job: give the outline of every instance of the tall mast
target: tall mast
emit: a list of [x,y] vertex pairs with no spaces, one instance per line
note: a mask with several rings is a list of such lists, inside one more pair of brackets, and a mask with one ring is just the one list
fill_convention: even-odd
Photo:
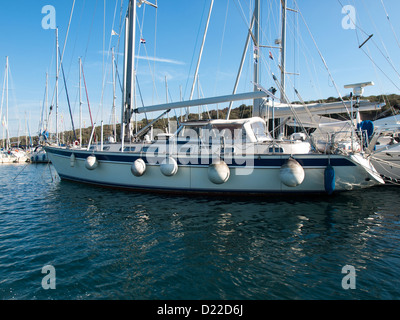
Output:
[[136,29],[136,0],[130,0],[129,3],[128,13],[125,20],[125,48],[124,71],[124,92],[121,124],[122,128],[121,133],[121,138],[122,144],[124,143],[125,133],[125,126],[130,124],[134,103],[134,97],[135,75],[134,64]]
[[59,73],[58,62],[59,56],[58,51],[59,53],[58,47],[59,49],[58,34],[58,28],[56,28],[56,94],[55,92],[56,98],[55,96],[56,100],[56,140],[57,146],[59,143],[58,122],[58,106],[59,108],[58,101],[58,87]]
[[1,107],[0,111],[0,115],[1,119],[0,120],[2,124],[3,131],[2,140],[2,148],[5,148],[5,122],[3,120],[3,108],[4,96],[5,84],[6,78],[4,74],[4,81],[2,91]]
[[[239,69],[237,75],[233,91],[233,94],[236,94],[237,89],[241,75],[243,67],[246,57],[246,55],[251,38],[252,33],[251,29],[252,30],[254,23],[255,17],[253,12],[253,17],[250,26],[249,31],[247,36],[245,45]],[[231,101],[229,105],[228,111],[227,113],[226,120],[229,120],[230,115],[233,103],[233,101]]]
[[79,137],[80,147],[82,147],[82,104],[81,85],[82,67],[82,61],[80,57],[79,60],[79,117],[80,135]]
[[116,80],[115,61],[115,57],[114,48],[112,48],[112,69],[113,89],[113,96],[112,115],[113,130],[114,142],[118,141],[117,140],[116,127],[116,103],[115,105],[116,99]]
[[287,4],[287,0],[281,0],[282,6],[282,28],[281,33],[282,31],[281,40],[281,89],[282,87],[281,94],[281,102],[283,103],[287,102],[285,96],[285,77],[286,73],[285,62],[286,51],[285,47],[286,43],[286,20]]
[[48,72],[46,72],[46,96],[45,100],[46,98],[45,109],[45,124],[44,129],[47,130],[48,126]]
[[9,125],[9,103],[8,82],[9,64],[9,58],[7,55],[6,60],[6,145],[8,150],[10,147]]
[[202,43],[200,51],[196,68],[192,86],[189,100],[192,100],[194,93],[195,86],[197,81],[198,81],[198,73],[202,56],[203,51],[206,38],[207,34],[212,11],[214,2],[214,0],[211,0],[207,21],[203,37]]
[[25,140],[26,150],[28,150],[28,139],[27,134],[28,136],[27,131],[27,119],[26,110],[24,114],[25,114]]
[[[124,78],[123,87],[124,88],[122,103],[121,126],[121,138],[122,146],[121,150],[123,151],[126,124],[131,130],[131,121],[134,108],[134,99],[135,95],[134,92],[135,88],[136,72],[134,68],[135,54],[136,28],[136,15],[137,9],[136,4],[137,0],[129,0],[128,12],[125,21],[125,42],[123,80]],[[141,6],[143,3],[151,6],[157,8],[157,4],[153,4],[146,0],[138,0],[138,6]],[[132,131],[129,132],[133,135]]]
[[[259,71],[260,71],[259,64],[259,49],[260,27],[260,0],[255,0],[254,19],[254,29],[253,33],[254,37],[254,76],[253,80],[254,84],[254,91],[258,91],[257,85],[259,84],[259,78],[260,80]],[[259,99],[254,99],[253,102],[253,116],[260,116],[260,108],[261,100]]]

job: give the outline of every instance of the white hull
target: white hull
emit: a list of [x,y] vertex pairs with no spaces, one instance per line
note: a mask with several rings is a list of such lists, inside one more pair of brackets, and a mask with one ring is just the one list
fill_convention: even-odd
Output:
[[374,166],[379,173],[383,176],[386,181],[391,182],[400,182],[400,150],[395,150],[391,150],[379,152],[373,155],[371,161]]
[[34,152],[32,153],[30,157],[30,162],[33,163],[49,163],[49,160],[46,152],[43,150],[44,151]]
[[23,153],[18,154],[17,156],[13,154],[4,153],[0,155],[0,162],[1,164],[16,163],[25,163],[27,160],[27,158],[25,154]]
[[[159,164],[147,164],[145,174],[140,177],[134,176],[131,171],[131,167],[134,161],[140,157],[139,153],[105,152],[98,152],[61,148],[47,147],[46,150],[61,179],[117,188],[164,192],[217,194],[222,193],[230,193],[247,195],[252,194],[279,193],[325,193],[324,174],[325,169],[329,162],[335,169],[335,191],[344,191],[369,187],[384,183],[371,165],[359,155],[352,156],[334,155],[295,155],[294,158],[303,166],[305,175],[304,181],[296,187],[289,187],[282,183],[280,175],[281,165],[291,156],[287,155],[253,155],[254,166],[243,167],[236,165],[229,165],[230,175],[228,181],[222,184],[216,184],[210,181],[208,174],[210,159],[200,159],[198,164],[182,164],[184,160],[181,155],[177,173],[173,176],[167,177],[161,172]],[[86,169],[86,158],[92,155],[96,156],[99,165],[93,170]],[[73,153],[73,160],[70,159]]]
[[1,156],[0,159],[0,163],[4,164],[11,163],[15,163],[16,159],[14,157],[6,156]]

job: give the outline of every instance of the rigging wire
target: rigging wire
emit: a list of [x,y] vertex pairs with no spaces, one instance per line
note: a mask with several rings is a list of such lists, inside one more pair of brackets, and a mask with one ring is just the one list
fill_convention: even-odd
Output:
[[[64,62],[63,61],[64,56],[67,43],[70,29],[71,24],[73,16],[75,4],[75,0],[73,2],[71,11],[68,25],[67,30],[67,32],[65,38],[63,49],[62,53],[60,57],[60,63]],[[60,71],[60,66],[58,67],[59,71]]]
[[[360,44],[360,40],[357,32],[357,28],[359,30],[367,36],[370,36],[366,31],[361,28],[359,24],[352,20],[350,16],[349,17],[353,24],[356,28],[356,35],[359,46],[359,47],[368,58],[383,74],[399,91],[400,89],[393,81],[383,70],[382,68],[378,66],[374,59],[372,58],[370,54],[368,54]],[[384,54],[380,48],[372,38],[371,41],[383,57],[388,63],[394,71],[398,76],[400,79],[400,74],[396,69],[393,63],[390,58]],[[343,5],[340,0],[337,0],[339,4],[343,7]]]
[[386,15],[388,22],[389,23],[392,30],[394,36],[396,40],[397,44],[399,47],[400,49],[400,43],[393,26],[390,19],[389,15],[384,4],[383,0],[381,0],[381,3],[383,7],[386,14]]
[[[4,99],[6,84],[6,74],[4,73],[3,89],[2,96],[1,104],[0,115],[0,120],[1,124],[3,122],[2,119],[2,114]],[[5,71],[6,73],[6,70]]]
[[[261,60],[266,66],[273,78],[280,91],[284,93],[284,98],[292,113],[296,121],[306,135],[312,143],[313,145],[313,143],[307,131],[303,125],[301,121],[301,120],[287,95],[282,88],[280,83],[276,77],[271,70],[264,56],[265,55],[260,55],[261,59]],[[309,112],[309,111],[305,103],[302,103],[306,111]],[[313,122],[314,120],[313,116],[309,113],[309,114],[311,118]],[[291,83],[290,79],[289,80]],[[283,125],[282,123],[281,126]],[[275,130],[277,129],[276,127]],[[314,147],[316,150],[315,146]]]
[[[226,28],[228,15],[229,9],[229,5],[230,1],[228,0],[225,17],[222,35],[222,39],[220,47],[220,51],[218,61],[217,71],[215,76],[214,89],[214,94],[215,96],[216,92],[218,77],[220,71],[220,67],[222,54]],[[219,108],[217,103],[217,120],[218,118],[219,112]]]
[[[302,13],[299,9],[298,12],[303,21],[303,22],[306,27],[319,55],[322,61],[329,76],[340,99],[348,114],[349,115],[350,115],[350,111],[348,109],[346,104],[345,104],[342,96],[331,73],[327,64],[319,48],[311,31],[308,26]],[[296,2],[296,7],[299,8],[298,4],[297,5],[297,0],[294,0],[295,4]],[[354,126],[354,124],[351,125]]]
[[[145,52],[145,56],[148,63],[149,69],[151,71],[151,75],[153,84],[153,94],[154,92],[158,101],[159,97],[158,92],[156,86],[156,81],[155,72],[153,72],[150,61],[151,60],[148,53],[147,49],[146,44],[142,44],[140,40],[139,45],[139,47],[137,56],[139,57],[140,55],[140,50],[143,46]],[[137,15],[137,21],[139,29],[140,38],[142,39],[143,37],[143,28],[145,11],[145,7],[144,6],[143,13],[142,24],[140,24],[139,20]],[[138,71],[139,61],[139,59],[137,59],[135,68],[136,72]],[[154,63],[155,61],[157,59],[154,59]]]
[[[111,44],[112,46],[112,39],[113,35],[111,34],[110,38],[109,45],[107,52],[107,56],[105,59],[105,23],[105,17],[104,15],[103,44],[103,64],[102,85],[102,89],[101,94],[100,107],[97,113],[96,118],[97,119],[99,115],[99,112],[101,112],[101,119],[103,119],[103,104],[104,96],[106,85],[106,80],[109,74],[110,70],[109,71]],[[112,31],[114,26],[117,8],[118,2],[118,0],[116,0],[116,3],[114,11],[113,21],[112,26]],[[105,66],[105,61],[107,61],[107,63]]]
[[[371,34],[366,41],[364,41],[362,45],[360,45],[360,39],[358,34],[357,29],[359,30],[367,36],[369,35],[360,27],[359,23],[356,24],[355,21],[351,21],[356,28],[355,31],[357,40],[359,47],[362,51],[372,63],[376,75],[379,79],[377,69],[392,83],[395,88],[400,89],[394,82],[387,74],[376,62],[372,57],[369,47],[367,45],[368,54],[362,46],[373,36]],[[364,2],[364,7],[365,7],[371,21],[377,31],[383,47],[386,53],[386,56],[380,48],[373,39],[371,41],[376,48],[392,68],[399,77],[400,77],[399,73],[395,67],[392,61],[378,29],[375,24],[374,19],[372,19],[368,9]],[[390,108],[393,114],[395,114],[395,110],[390,104],[388,97],[384,94],[382,94],[384,101]],[[339,4],[343,7],[343,6],[340,0],[338,0]],[[384,7],[386,14],[387,14],[386,10]],[[383,6],[383,1],[382,4]]]
[[[88,107],[89,111],[90,118],[92,126],[92,129],[94,125],[92,117],[90,105],[88,93],[85,77],[83,67],[83,63],[82,65],[82,77],[84,81],[85,90],[86,94]],[[94,140],[96,141],[96,136],[94,136]]]
[[[69,33],[73,15],[74,11],[75,4],[75,0],[74,0],[72,6],[70,14],[69,23],[68,22],[67,32],[65,38],[62,54],[60,58],[60,65],[63,61],[64,55],[68,38]],[[51,101],[51,106],[53,105],[56,93],[56,87],[53,92],[53,95]],[[50,108],[49,117],[49,119],[52,111],[52,108]],[[58,64],[58,72],[60,71],[60,67]],[[59,52],[59,47],[57,49]],[[58,63],[58,62],[59,61],[55,62]]]
[[[154,57],[156,57],[157,39],[157,31],[158,13],[158,6],[154,9],[156,10],[155,15],[154,38]],[[156,61],[154,58],[153,65],[153,74],[157,73],[156,72]],[[152,98],[154,101],[154,94],[158,95],[153,89]],[[156,0],[156,4],[157,6],[157,2]]]
[[[119,26],[118,39],[116,47],[116,53],[118,53],[120,48],[121,37],[122,29],[124,25],[123,20],[123,16],[124,11],[123,8],[123,4],[124,0],[121,0],[120,11],[120,17]],[[119,54],[116,54],[116,63],[118,66],[119,58]],[[120,90],[123,91],[123,89]]]
[[77,136],[76,135],[74,123],[72,111],[67,87],[66,79],[64,71],[64,68],[62,63],[60,63],[60,67],[62,72],[64,83],[67,100],[68,105],[71,119],[73,133],[74,135],[74,140],[77,140]]
[[[19,107],[18,109],[18,104],[15,92],[15,88],[14,81],[12,76],[11,67],[9,63],[8,68],[9,75],[8,76],[11,88],[8,90],[12,92],[12,98],[14,99],[15,107],[13,108],[16,118],[18,121],[18,133],[19,131],[20,123],[21,121],[18,115],[20,114]],[[7,118],[7,129],[9,132],[9,121]],[[18,136],[19,138],[19,133]]]
[[[6,75],[7,69],[7,64],[5,68],[3,87],[2,98],[1,104],[0,117],[0,121],[2,124],[3,128],[4,129],[2,130],[7,130],[7,137],[9,137],[8,131],[8,124],[6,121],[5,116],[1,115],[3,114],[3,108],[4,98],[6,89],[6,85],[7,73]],[[6,142],[6,138],[4,136],[4,131],[3,132],[2,146],[4,149],[7,144],[9,145],[9,140],[8,138]]]
[[94,9],[91,24],[89,31],[88,39],[87,41],[85,50],[84,55],[82,61],[83,65],[85,63],[87,55],[88,47],[89,49],[89,44],[91,39],[93,27],[96,13],[98,4],[98,0],[96,0],[95,8]]
[[[379,37],[381,43],[388,58],[391,62],[393,64],[392,60],[387,49],[380,32],[375,23],[374,19],[372,19],[370,12],[368,9],[368,7],[363,0],[363,4],[365,9],[368,14],[369,18],[373,25]],[[376,65],[372,64],[377,79],[379,79],[378,84],[379,87],[381,92],[385,92],[382,86],[382,82],[380,79],[380,75],[378,71]],[[395,111],[388,98],[386,94],[381,95],[384,101],[389,107],[392,113],[395,114]],[[370,50],[371,49],[367,48],[369,55],[371,55]],[[359,41],[358,36],[357,39]],[[357,36],[357,31],[356,34]]]
[[186,80],[185,88],[183,94],[185,96],[190,77],[191,70],[193,65],[196,49],[200,33],[203,20],[206,8],[207,1],[204,1],[204,5],[202,14],[199,25],[197,33],[194,47],[190,65],[189,69],[189,73],[187,77],[187,82]]
[[250,22],[247,19],[245,15],[242,7],[239,1],[240,0],[236,0],[236,2],[234,2],[236,5],[240,14],[241,14],[241,17],[244,22],[244,23],[248,29],[248,26],[250,26]]

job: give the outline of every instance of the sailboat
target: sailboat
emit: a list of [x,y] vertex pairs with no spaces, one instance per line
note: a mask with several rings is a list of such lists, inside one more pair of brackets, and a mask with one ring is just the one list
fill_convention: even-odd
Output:
[[30,155],[30,163],[49,163],[49,160],[47,154],[44,149],[43,145],[47,143],[48,134],[47,133],[47,129],[48,123],[47,119],[48,105],[48,74],[46,71],[46,76],[45,97],[42,108],[41,119],[39,123],[38,138],[39,136],[39,144],[33,150]]
[[[26,162],[27,158],[26,154],[24,150],[18,148],[18,146],[13,148],[11,145],[9,129],[8,113],[9,109],[9,91],[8,87],[9,71],[9,58],[7,55],[6,60],[6,64],[4,80],[3,91],[1,103],[1,108],[0,117],[2,118],[3,132],[3,144],[2,148],[0,152],[0,163],[21,163]],[[6,114],[7,115],[3,116],[3,110],[4,94],[5,92],[6,108]]]
[[[266,122],[259,111],[263,105],[279,100],[272,92],[259,86],[259,77],[255,64],[254,91],[164,104],[138,108],[134,104],[135,72],[134,68],[136,5],[136,0],[130,0],[125,25],[125,48],[123,94],[123,105],[121,115],[121,143],[90,145],[84,148],[78,146],[64,147],[45,147],[46,151],[61,179],[107,187],[144,191],[190,194],[232,194],[242,196],[282,193],[298,194],[311,193],[332,193],[376,186],[385,183],[362,152],[352,151],[343,154],[317,151],[306,133],[292,136],[288,139],[272,136],[268,132]],[[173,109],[207,105],[253,99],[253,117],[239,120],[225,119],[213,119],[182,122],[175,133],[165,133],[154,135],[151,129],[154,122]],[[131,130],[133,115],[163,110],[162,115],[134,134]],[[255,21],[259,20],[259,0],[257,0],[254,13]],[[254,23],[256,42],[259,25]],[[147,0],[139,3],[150,4]]]
[[399,116],[394,115],[394,116],[387,117],[377,120],[371,122],[370,153],[371,162],[387,183],[392,184],[399,185],[400,181],[400,139],[399,135],[400,131],[400,125]]

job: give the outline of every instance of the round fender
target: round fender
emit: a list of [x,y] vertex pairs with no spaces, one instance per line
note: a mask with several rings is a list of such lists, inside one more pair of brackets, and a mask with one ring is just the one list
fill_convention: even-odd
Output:
[[229,180],[230,174],[230,170],[227,164],[223,161],[217,161],[209,166],[208,171],[208,177],[211,182],[215,184],[221,184],[225,183]]
[[140,159],[135,160],[131,167],[131,171],[134,176],[139,177],[143,176],[146,171],[146,164],[143,159],[139,158]]
[[85,167],[89,170],[93,170],[97,168],[98,167],[98,163],[97,158],[93,155],[92,155],[88,157],[85,162]]
[[168,157],[161,163],[160,168],[162,174],[168,177],[175,176],[178,171],[178,165],[175,159],[171,157]]
[[289,187],[295,187],[303,183],[305,177],[305,173],[303,168],[295,159],[291,158],[290,158],[281,166],[280,173],[281,182],[285,185]]

